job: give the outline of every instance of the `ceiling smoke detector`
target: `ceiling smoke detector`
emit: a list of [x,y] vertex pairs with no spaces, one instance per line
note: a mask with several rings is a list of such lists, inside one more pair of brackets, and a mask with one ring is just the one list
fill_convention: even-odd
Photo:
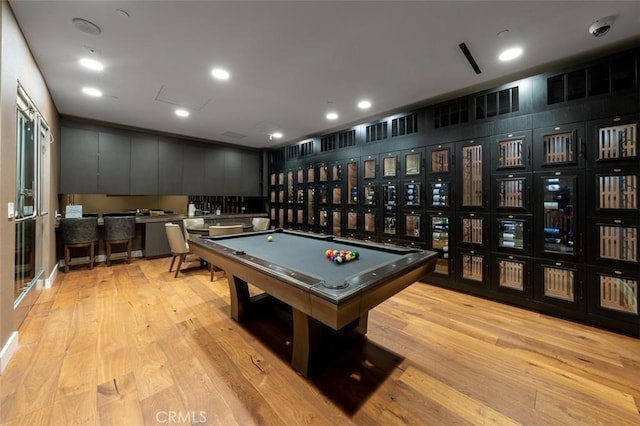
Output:
[[101,29],[97,25],[92,22],[85,19],[76,17],[72,19],[72,22],[77,29],[85,33],[93,35],[97,35],[101,34]]
[[596,37],[601,37],[608,33],[615,20],[615,16],[607,16],[609,17],[602,18],[596,21],[590,25],[589,29],[589,33]]

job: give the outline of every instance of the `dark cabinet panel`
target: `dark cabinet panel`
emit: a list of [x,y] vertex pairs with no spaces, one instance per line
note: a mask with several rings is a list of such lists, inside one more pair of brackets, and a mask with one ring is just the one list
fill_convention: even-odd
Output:
[[167,256],[172,255],[165,228],[165,222],[156,222],[154,223],[145,223],[145,250],[144,254],[146,258]]
[[225,159],[224,152],[221,148],[213,147],[214,148],[207,149],[205,155],[205,163],[204,178],[206,189],[206,194],[211,195],[225,195],[229,194],[225,190],[224,184],[225,168]]
[[261,160],[259,152],[246,151],[242,153],[241,164],[240,191],[237,195],[246,196],[262,196],[261,187]]
[[131,141],[131,160],[130,183],[130,193],[142,195],[147,194],[158,194],[158,161],[159,157],[158,138],[150,136],[132,136]]
[[59,193],[94,193],[98,192],[98,132],[94,130],[81,129],[69,127],[61,127],[60,176]]
[[130,194],[130,171],[131,167],[130,154],[130,135],[101,132],[99,133],[98,182],[98,192],[106,194]]
[[183,172],[183,146],[181,143],[167,140],[159,140],[159,194],[172,195],[177,195],[182,194]]
[[187,144],[184,147],[182,189],[182,194],[189,195],[200,195],[207,194],[207,189],[205,183],[205,167],[206,161],[205,150],[207,149],[201,146]]
[[242,164],[242,153],[237,150],[225,150],[224,157],[224,174],[223,178],[224,186],[223,190],[225,195],[237,195],[241,192]]

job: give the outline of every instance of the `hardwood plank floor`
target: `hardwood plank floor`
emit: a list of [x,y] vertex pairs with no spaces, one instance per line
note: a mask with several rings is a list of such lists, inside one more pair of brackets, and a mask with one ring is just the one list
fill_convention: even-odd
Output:
[[225,275],[218,273],[213,283],[207,270],[195,268],[175,279],[168,271],[170,259],[155,259],[60,273],[52,289],[44,292],[20,329],[20,347],[0,378],[0,423],[5,425],[239,424],[333,425],[412,424],[640,425],[640,340],[449,291],[423,283],[413,285],[370,312],[367,339],[335,340],[310,380],[297,375],[289,366],[291,330],[275,316],[239,325],[229,318],[229,293]]

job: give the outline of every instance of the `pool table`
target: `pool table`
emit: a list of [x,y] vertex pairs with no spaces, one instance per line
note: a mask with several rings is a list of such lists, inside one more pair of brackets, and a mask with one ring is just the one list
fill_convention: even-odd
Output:
[[[292,307],[293,331],[293,350],[291,363],[294,369],[304,376],[308,375],[310,358],[316,349],[322,324],[334,330],[352,327],[357,333],[366,334],[368,311],[386,300],[434,269],[437,256],[436,252],[377,244],[322,235],[277,229],[273,230],[212,237],[191,238],[190,246],[191,252],[225,271],[230,287],[232,318],[240,322],[249,317],[256,298],[250,297],[247,282],[261,289],[267,294]],[[328,250],[358,251],[359,255],[357,259],[340,264],[331,261],[324,253]]]

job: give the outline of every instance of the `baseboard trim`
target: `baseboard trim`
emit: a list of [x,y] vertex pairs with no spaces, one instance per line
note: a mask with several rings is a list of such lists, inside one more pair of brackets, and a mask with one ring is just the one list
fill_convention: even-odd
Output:
[[0,352],[0,376],[7,365],[8,365],[9,361],[18,349],[18,331],[14,331],[9,338],[4,346]]
[[44,279],[44,289],[50,289],[57,276],[59,269],[59,265],[56,263],[53,268],[53,269],[50,274],[49,277]]

